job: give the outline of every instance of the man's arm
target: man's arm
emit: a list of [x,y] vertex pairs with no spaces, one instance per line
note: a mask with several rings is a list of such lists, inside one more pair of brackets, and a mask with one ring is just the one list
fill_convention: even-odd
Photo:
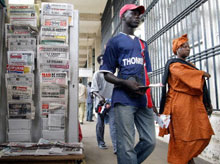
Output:
[[105,98],[96,91],[95,91],[91,93],[99,98],[99,101],[105,101]]
[[105,80],[118,86],[122,87],[131,91],[138,94],[144,95],[146,90],[143,90],[139,88],[140,84],[135,81],[128,80],[122,79],[121,79],[117,77],[113,74],[108,72],[105,72],[104,75]]

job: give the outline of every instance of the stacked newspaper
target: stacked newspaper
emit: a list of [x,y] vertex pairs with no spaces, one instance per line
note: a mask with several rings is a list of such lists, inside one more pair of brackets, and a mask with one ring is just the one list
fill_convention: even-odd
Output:
[[31,38],[35,38],[38,31],[32,29],[30,25],[24,25],[14,24],[16,25],[12,24],[5,24],[5,30],[6,36],[5,38],[6,48],[8,44],[8,40],[9,38],[16,39],[21,38],[26,39]]
[[23,24],[21,25],[28,24],[36,27],[38,22],[39,16],[39,9],[38,5],[25,4],[19,5],[21,4],[10,4],[8,7],[8,11],[9,19],[11,24]]
[[16,142],[4,143],[0,144],[0,159],[1,157],[12,156],[36,156],[45,155],[49,156],[54,155],[79,155],[83,154],[83,149],[84,147],[82,143],[65,143],[61,141],[55,140],[57,141],[46,140],[42,138],[37,142],[39,143],[21,142]]
[[[40,35],[40,44],[37,48],[38,65],[40,76],[40,109],[43,122],[43,130],[42,134],[44,139],[61,140],[65,139],[64,131],[65,127],[65,120],[67,113],[68,95],[68,91],[67,87],[69,76],[69,36],[69,32],[68,30],[73,21],[72,20],[73,7],[71,4],[59,3],[42,3],[42,8]],[[55,152],[56,150],[52,150]]]
[[[9,124],[8,133],[8,141],[15,141],[30,142],[31,140],[30,130],[31,126],[31,119],[34,119],[35,115],[35,108],[32,96],[35,92],[34,91],[34,75],[33,71],[35,70],[35,58],[37,46],[36,47],[37,42],[36,37],[38,31],[36,27],[37,25],[37,20],[39,17],[39,8],[35,5],[24,5],[10,4],[8,7],[9,24],[5,25],[6,46],[8,47],[7,58],[7,72],[5,76],[7,92],[7,98],[8,120]],[[28,126],[26,126],[28,121]]]
[[72,20],[73,6],[68,4],[64,4],[58,3],[60,4],[52,3],[42,3],[42,12],[41,23],[40,42],[42,44],[47,44],[51,45],[51,44],[55,45],[64,44],[68,44],[68,31],[69,21],[69,17],[71,18],[70,20]]

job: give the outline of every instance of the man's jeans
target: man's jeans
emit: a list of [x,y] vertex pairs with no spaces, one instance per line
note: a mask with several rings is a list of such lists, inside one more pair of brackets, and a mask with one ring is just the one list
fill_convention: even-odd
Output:
[[[155,146],[156,141],[155,132],[155,127],[154,122],[153,111],[152,109],[144,108],[140,108],[129,106],[125,106],[120,104],[116,104],[114,108],[115,116],[117,148],[117,156],[118,164],[139,164],[145,160],[153,151]],[[134,143],[135,145],[135,125],[139,134],[139,141],[135,147]]]
[[114,109],[112,108],[111,108],[107,116],[106,114],[103,119],[103,117],[101,117],[98,113],[97,117],[96,132],[97,141],[98,145],[102,145],[105,144],[104,138],[105,122],[106,121],[110,122],[109,123],[110,133],[112,141],[112,145],[113,145],[114,152],[117,152],[116,141],[116,133],[114,113]]
[[105,145],[104,137],[105,125],[104,120],[106,119],[99,114],[97,114],[97,118],[96,129],[96,136],[98,145]]
[[93,116],[93,103],[87,103],[87,121],[91,121]]
[[112,142],[114,154],[115,153],[117,152],[116,141],[116,134],[115,121],[114,108],[111,108],[108,114],[109,116],[109,122],[110,134]]

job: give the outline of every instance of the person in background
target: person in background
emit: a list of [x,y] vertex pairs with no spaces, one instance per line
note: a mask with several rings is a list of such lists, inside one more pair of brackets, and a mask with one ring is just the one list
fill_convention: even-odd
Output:
[[90,122],[92,122],[95,120],[92,120],[93,114],[93,96],[91,92],[91,82],[88,82],[87,89],[87,102],[86,100],[87,104],[87,116],[86,120]]
[[[140,15],[144,13],[145,9],[144,6],[137,6],[133,4],[125,4],[120,10],[120,16],[122,23],[122,32],[108,41],[104,55],[104,62],[100,70],[105,74],[104,76],[107,81],[115,85],[112,97],[112,103],[115,113],[115,118],[117,149],[117,158],[118,164],[140,164],[152,153],[155,147],[156,141],[153,108],[155,108],[150,94],[150,89],[148,86],[150,83],[147,72],[151,72],[151,65],[147,47],[147,43],[135,36],[134,35],[135,28],[140,24]],[[139,134],[139,141],[135,146],[135,125]],[[119,72],[116,77],[114,74],[117,68]]]
[[163,85],[166,86],[168,83],[168,93],[165,87],[162,90],[162,96],[160,106],[160,114],[171,115],[171,120],[168,129],[160,128],[159,136],[163,136],[167,134],[170,134],[169,146],[168,151],[168,162],[172,164],[194,164],[193,158],[198,156],[205,148],[209,144],[211,137],[214,133],[208,118],[209,110],[212,106],[211,103],[205,82],[205,78],[206,79],[210,78],[210,74],[201,70],[199,70],[191,63],[186,61],[186,59],[190,53],[190,49],[188,41],[187,34],[185,34],[178,38],[173,40],[173,51],[177,58],[168,60],[165,67],[165,72],[163,78]]
[[79,82],[79,96],[78,94],[79,98],[79,120],[80,124],[83,124],[84,116],[85,112],[86,94],[87,96],[86,86],[82,84],[82,79],[80,79]]
[[[111,99],[113,87],[115,86],[113,84],[109,83],[104,79],[104,75],[102,72],[98,71],[97,70],[94,74],[92,82],[91,92],[95,95],[95,107],[97,108],[100,103],[104,103],[106,99]],[[106,118],[102,118],[100,114],[98,114],[97,117],[96,131],[97,141],[99,148],[104,149],[108,148],[107,147],[105,144],[104,137],[104,130],[105,128],[104,123],[104,119]],[[110,133],[114,151],[115,155],[117,151],[116,144],[116,133],[114,117],[114,108],[111,107],[111,108],[108,113],[109,119],[109,121]],[[97,57],[97,61],[101,66],[103,62],[103,55],[101,55]]]

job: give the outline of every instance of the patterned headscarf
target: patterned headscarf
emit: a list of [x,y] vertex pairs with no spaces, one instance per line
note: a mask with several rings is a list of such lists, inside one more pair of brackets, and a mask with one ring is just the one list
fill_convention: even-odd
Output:
[[172,49],[174,54],[177,54],[177,51],[180,46],[187,42],[188,42],[187,34],[185,34],[180,37],[173,40],[172,45]]

